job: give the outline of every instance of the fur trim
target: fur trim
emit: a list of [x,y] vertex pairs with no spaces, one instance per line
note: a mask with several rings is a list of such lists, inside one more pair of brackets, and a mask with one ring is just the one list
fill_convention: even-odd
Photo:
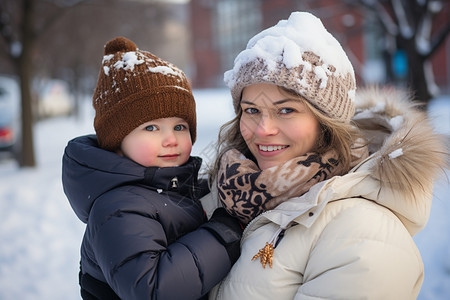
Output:
[[426,113],[417,108],[418,104],[412,102],[412,97],[406,91],[392,88],[383,88],[373,87],[357,91],[357,110],[354,121],[365,133],[372,147],[368,147],[378,162],[371,165],[372,176],[381,182],[381,189],[385,187],[408,194],[418,201],[417,197],[432,193],[433,183],[441,170],[445,175],[444,169],[446,165],[446,155],[448,158],[448,149],[445,148],[444,137],[434,132]]

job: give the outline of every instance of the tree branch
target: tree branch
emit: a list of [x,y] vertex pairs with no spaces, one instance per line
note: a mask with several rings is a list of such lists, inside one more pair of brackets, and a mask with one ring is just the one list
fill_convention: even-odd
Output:
[[396,36],[399,32],[397,24],[394,21],[383,6],[380,4],[379,0],[372,1],[362,0],[355,1],[349,0],[343,0],[347,5],[352,6],[358,6],[372,12],[386,32],[392,36]]
[[418,7],[414,10],[416,14],[414,17],[418,19],[415,36],[415,43],[417,52],[423,57],[427,57],[431,50],[430,43],[430,39],[432,28],[433,14],[427,5],[424,7]]
[[413,30],[410,22],[408,19],[408,14],[406,11],[406,2],[404,6],[400,1],[402,1],[401,0],[391,0],[390,3],[392,7],[395,16],[398,22],[398,27],[401,34],[403,38],[408,39],[412,38],[414,35],[414,30]]
[[[51,4],[58,8],[57,11],[47,18],[46,17],[44,25],[39,29],[36,29],[33,33],[33,38],[35,38],[41,35],[45,32],[51,27],[59,20],[70,11],[68,10],[76,7],[86,2],[85,0],[81,0],[68,5],[63,3],[61,4],[57,3],[60,1],[47,1]],[[61,1],[64,2],[68,2],[66,1]]]

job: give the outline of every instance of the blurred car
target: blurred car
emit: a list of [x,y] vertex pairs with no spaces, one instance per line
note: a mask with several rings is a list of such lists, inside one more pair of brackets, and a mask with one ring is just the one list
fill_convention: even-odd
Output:
[[70,92],[69,86],[65,81],[52,79],[53,80],[41,80],[36,83],[35,88],[38,94],[37,113],[39,119],[48,118],[58,116],[67,116],[71,114],[74,108],[74,100]]
[[19,112],[20,102],[19,89],[17,81],[10,77],[4,76],[0,76],[0,151],[14,151],[17,144],[19,133]]

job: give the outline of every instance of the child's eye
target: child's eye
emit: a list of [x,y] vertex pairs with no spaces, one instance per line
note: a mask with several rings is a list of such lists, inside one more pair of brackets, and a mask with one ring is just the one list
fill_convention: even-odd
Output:
[[174,129],[176,131],[181,131],[188,128],[186,127],[188,126],[186,126],[182,124],[179,124],[175,126]]
[[145,130],[150,131],[156,131],[157,129],[158,128],[154,125],[149,125],[145,127]]
[[259,112],[259,110],[258,109],[253,107],[248,107],[250,108],[245,108],[244,111],[245,113],[250,114],[255,114]]

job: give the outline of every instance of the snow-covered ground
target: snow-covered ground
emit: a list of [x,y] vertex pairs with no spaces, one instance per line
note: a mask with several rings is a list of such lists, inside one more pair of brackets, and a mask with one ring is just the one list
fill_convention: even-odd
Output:
[[[57,118],[40,122],[35,128],[35,142],[38,167],[31,169],[19,169],[13,160],[0,157],[0,299],[6,300],[13,299],[80,299],[78,284],[79,247],[85,226],[77,219],[63,193],[61,182],[61,159],[66,142],[75,136],[93,133],[92,121],[93,112],[87,100],[79,119],[71,118]],[[426,275],[419,299],[448,299],[450,292],[450,191],[448,178],[444,178],[436,184],[430,221],[425,229],[415,237],[424,260]],[[233,112],[227,90],[203,90],[194,92],[196,97],[198,117],[198,139],[193,148],[193,154],[201,156],[206,160],[210,160],[214,154],[213,148],[220,125],[232,118]],[[432,108],[432,115],[437,117],[437,129],[443,133],[450,134],[450,99],[435,102]]]

